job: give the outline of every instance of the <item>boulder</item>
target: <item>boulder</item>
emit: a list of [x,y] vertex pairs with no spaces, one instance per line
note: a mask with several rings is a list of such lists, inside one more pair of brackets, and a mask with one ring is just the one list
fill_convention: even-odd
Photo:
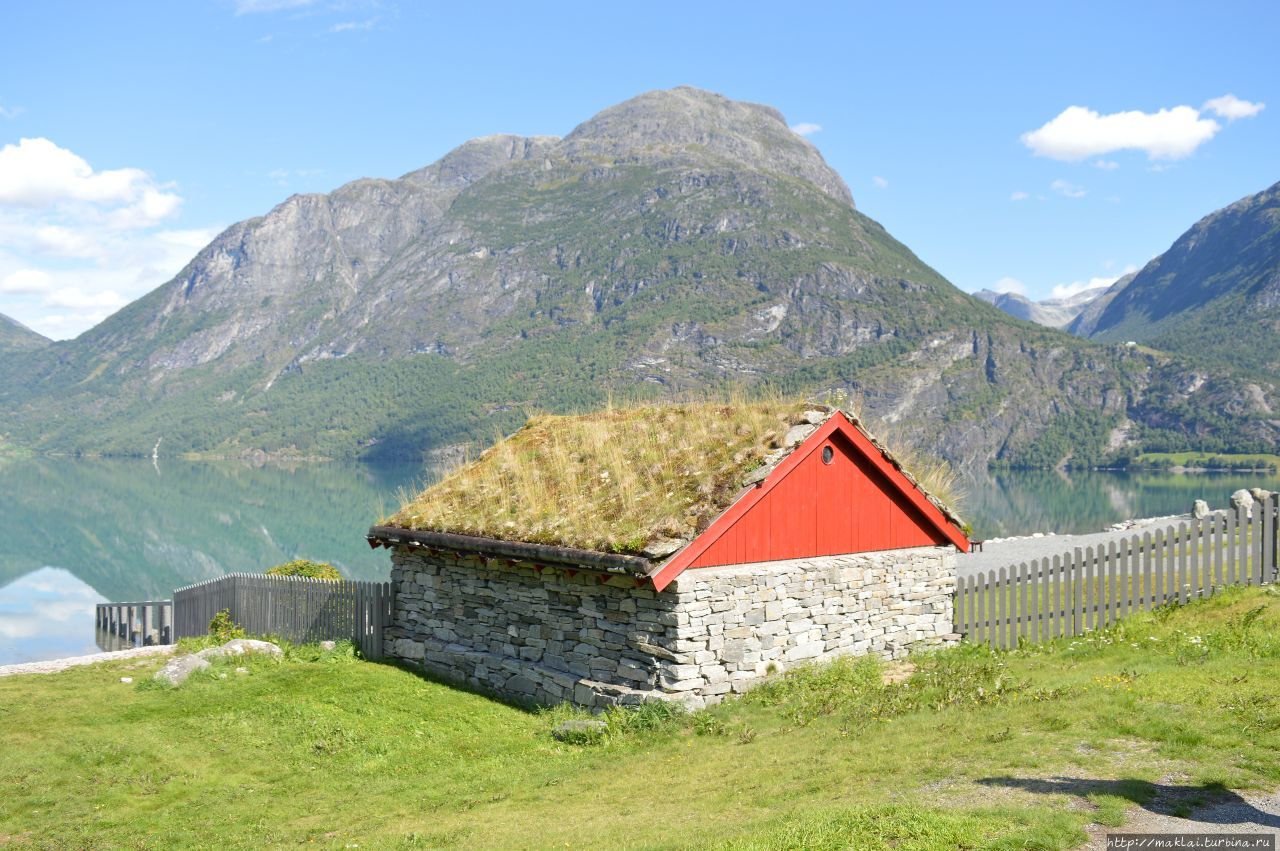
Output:
[[226,657],[236,657],[253,653],[268,655],[277,658],[283,657],[283,652],[280,647],[270,642],[248,639],[233,639],[220,646],[207,648],[196,653],[197,657],[207,660]]
[[582,719],[573,719],[558,723],[552,730],[553,737],[560,741],[580,744],[595,741],[603,737],[607,732],[608,728],[606,723],[600,720]]
[[1198,499],[1194,501],[1192,513],[1193,518],[1199,520],[1209,515],[1210,509],[1207,502],[1201,499]]
[[166,665],[155,674],[155,679],[166,682],[173,686],[181,685],[192,673],[209,668],[210,664],[206,659],[196,655],[187,655],[171,659]]

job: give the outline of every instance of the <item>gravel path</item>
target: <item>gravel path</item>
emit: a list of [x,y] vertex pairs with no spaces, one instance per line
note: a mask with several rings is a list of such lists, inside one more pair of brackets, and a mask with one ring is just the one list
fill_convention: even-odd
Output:
[[1225,799],[1196,810],[1186,819],[1158,811],[1161,807],[1141,810],[1121,828],[1099,828],[1090,832],[1089,851],[1107,851],[1107,833],[1155,833],[1159,834],[1182,833],[1215,834],[1231,833],[1244,834],[1269,834],[1277,837],[1276,844],[1280,848],[1280,793],[1228,793]]
[[161,645],[118,651],[100,653],[54,660],[0,666],[0,677],[24,674],[39,674],[54,673],[71,667],[95,664],[101,662],[123,660],[139,657],[170,654],[174,649],[174,645]]
[[958,576],[964,577],[983,570],[997,569],[1041,558],[1068,553],[1078,547],[1082,548],[1121,540],[1145,529],[1162,528],[1189,520],[1189,515],[1181,515],[1133,520],[1122,530],[1109,530],[1095,533],[1068,535],[1050,535],[1002,539],[985,542],[982,551],[959,555],[956,560]]

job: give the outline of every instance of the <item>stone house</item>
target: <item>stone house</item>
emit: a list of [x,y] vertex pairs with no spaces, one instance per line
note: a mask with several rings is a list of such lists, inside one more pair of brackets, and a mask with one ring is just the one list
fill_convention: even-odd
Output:
[[[651,408],[627,416],[543,417],[430,489],[367,534],[371,546],[391,548],[395,609],[385,637],[392,656],[439,676],[517,700],[546,704],[568,701],[593,708],[665,698],[700,708],[791,666],[853,653],[896,657],[953,640],[954,553],[970,548],[962,523],[851,416],[841,411],[774,404],[744,420],[734,409]],[[586,495],[599,516],[572,502]],[[650,473],[634,475],[627,462]]]

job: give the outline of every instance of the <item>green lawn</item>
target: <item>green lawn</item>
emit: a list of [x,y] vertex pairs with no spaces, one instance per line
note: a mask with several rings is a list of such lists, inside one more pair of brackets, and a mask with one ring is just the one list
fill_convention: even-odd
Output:
[[691,717],[652,711],[609,714],[609,734],[594,744],[559,744],[548,733],[569,711],[531,713],[432,682],[405,670],[302,647],[283,662],[252,660],[248,675],[220,666],[173,691],[118,682],[123,674],[142,681],[157,662],[133,669],[119,663],[50,675],[0,678],[0,847],[252,848],[300,845],[340,848],[839,848],[884,849],[1070,848],[1082,841],[1089,821],[1118,825],[1126,808],[1176,785],[1187,807],[1221,787],[1280,787],[1280,595],[1269,589],[1236,589],[1188,606],[1136,615],[1112,630],[1003,654],[967,646],[916,659],[917,670],[904,684],[882,686],[878,662],[850,661],[795,672],[746,698]]
[[1129,466],[1136,468],[1165,468],[1177,466],[1191,468],[1274,470],[1280,469],[1280,455],[1201,452],[1145,452],[1137,456]]

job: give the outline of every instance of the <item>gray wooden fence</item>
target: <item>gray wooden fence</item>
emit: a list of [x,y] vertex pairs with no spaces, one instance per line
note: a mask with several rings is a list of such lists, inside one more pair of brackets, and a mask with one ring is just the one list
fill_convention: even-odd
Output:
[[235,622],[251,635],[277,636],[298,644],[328,640],[351,640],[367,659],[382,658],[383,631],[390,621],[394,596],[389,583],[321,580],[299,577],[268,576],[259,574],[231,574],[175,590],[173,603],[174,635],[178,638],[200,636],[208,633],[210,622],[219,611],[227,610]]
[[1073,636],[1109,625],[1132,612],[1208,596],[1218,588],[1233,585],[1261,585],[1277,581],[1277,520],[1280,513],[1280,495],[1273,495],[1249,511],[1235,509],[1113,542],[959,578],[955,596],[955,631],[972,641],[1002,648],[1064,636]]
[[96,605],[96,623],[99,634],[98,643],[101,648],[114,650],[134,646],[172,643],[172,601],[138,601],[136,602],[106,603]]

